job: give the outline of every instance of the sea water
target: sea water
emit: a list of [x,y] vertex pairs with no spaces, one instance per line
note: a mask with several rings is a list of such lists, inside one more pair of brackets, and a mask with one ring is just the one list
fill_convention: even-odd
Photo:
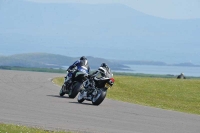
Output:
[[115,71],[113,72],[118,72],[135,73],[151,74],[166,75],[172,75],[176,76],[180,74],[180,73],[184,73],[185,76],[188,77],[186,76],[200,77],[200,67],[196,67],[176,66],[163,66],[147,65],[126,65],[129,66],[131,70],[132,68],[132,71]]

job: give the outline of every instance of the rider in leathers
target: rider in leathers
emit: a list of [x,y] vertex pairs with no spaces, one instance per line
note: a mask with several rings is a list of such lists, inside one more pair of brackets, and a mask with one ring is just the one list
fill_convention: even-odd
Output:
[[[89,75],[88,76],[90,82],[94,82],[88,86],[85,86],[85,89],[88,91],[84,91],[83,97],[85,97],[89,96],[89,93],[90,95],[93,91],[91,90],[95,88],[95,84],[93,78],[98,75],[100,75],[97,77],[101,76],[99,77],[102,78],[113,76],[113,75],[110,69],[106,63],[102,63],[98,69],[98,70]],[[89,91],[87,90],[92,89]]]
[[[69,72],[68,77],[69,79],[65,81],[65,85],[67,86],[71,83],[72,83],[74,79],[77,72],[81,71],[85,73],[89,74],[90,70],[90,68],[87,58],[84,56],[83,56],[80,58],[81,59],[76,61],[70,66],[69,67],[67,70]],[[76,69],[72,74],[71,72],[76,68]]]

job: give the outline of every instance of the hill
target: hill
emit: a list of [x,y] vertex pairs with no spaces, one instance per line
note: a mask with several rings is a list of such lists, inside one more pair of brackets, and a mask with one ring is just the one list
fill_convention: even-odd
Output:
[[[62,55],[45,53],[29,53],[25,54],[19,54],[8,56],[0,56],[0,66],[11,66],[28,67],[47,68],[61,68],[66,69],[66,67],[73,64],[76,60],[80,58],[81,57],[70,57]],[[106,59],[93,57],[92,56],[88,56],[89,63],[91,67],[91,69],[95,70],[99,67],[101,63],[105,62],[106,63],[110,66],[112,70],[130,70],[129,67],[119,63],[110,61]]]
[[159,61],[171,63],[190,62],[196,64],[200,64],[198,57],[199,57],[200,41],[199,37],[200,31],[200,19],[178,20],[158,18],[140,12],[121,4],[99,4],[95,5],[83,4],[76,4],[62,3],[58,4],[54,3],[39,3],[22,0],[2,1],[0,11],[1,20],[0,23],[0,54],[9,55],[21,53],[46,52],[74,57],[78,57],[82,55],[86,55],[108,59],[127,60],[142,60]]
[[[17,54],[9,56],[0,56],[0,66],[10,66],[25,67],[44,68],[58,68],[65,69],[74,62],[74,61],[79,59],[81,57],[71,57],[57,54],[43,53],[25,53],[23,54]],[[106,63],[110,66],[111,70],[124,71],[134,71],[127,65],[147,65],[166,66],[175,66],[200,67],[200,65],[196,65],[191,63],[169,64],[168,64],[164,62],[144,61],[136,61],[128,60],[130,61],[118,60],[112,60],[101,58],[89,56],[87,56],[91,69],[95,70],[99,67],[101,63],[105,62]]]

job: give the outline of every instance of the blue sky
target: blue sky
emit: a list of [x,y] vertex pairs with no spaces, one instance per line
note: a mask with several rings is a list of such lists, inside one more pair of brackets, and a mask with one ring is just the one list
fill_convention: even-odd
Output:
[[[140,0],[70,0],[0,0],[0,55],[8,55],[27,52],[47,52],[75,57],[82,55],[88,55],[98,57],[113,59],[140,60],[146,60],[163,61],[168,63],[187,62],[198,64],[200,64],[199,57],[200,42],[199,38],[200,30],[200,10],[199,2],[194,0],[180,1],[181,0],[167,1],[150,0],[148,1]],[[86,3],[84,4],[65,4],[67,3]],[[115,5],[109,5],[109,3],[118,3]],[[90,49],[95,49],[98,48],[97,51]],[[17,47],[13,47],[13,45],[17,45]],[[78,49],[78,52],[73,52]],[[60,4],[53,4],[55,3],[62,3]],[[149,14],[149,15],[142,14],[144,13]],[[151,15],[156,16],[156,17],[149,16]]]
[[43,2],[47,3],[51,2],[56,3],[64,2],[75,3],[84,3],[91,4],[110,3],[118,3],[126,5],[144,13],[155,16],[170,19],[183,19],[200,18],[200,0],[27,0],[25,1]]

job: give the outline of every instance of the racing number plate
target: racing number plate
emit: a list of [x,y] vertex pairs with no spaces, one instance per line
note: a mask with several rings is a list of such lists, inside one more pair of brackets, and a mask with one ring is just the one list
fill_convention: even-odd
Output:
[[110,89],[111,86],[107,83],[105,85],[106,88]]

